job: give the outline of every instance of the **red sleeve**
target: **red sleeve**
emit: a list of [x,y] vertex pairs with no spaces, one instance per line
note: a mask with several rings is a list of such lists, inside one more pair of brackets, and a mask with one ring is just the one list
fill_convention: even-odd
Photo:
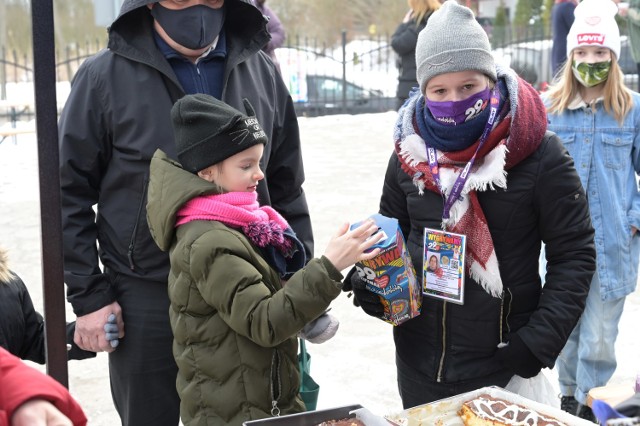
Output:
[[16,357],[0,347],[0,395],[0,425],[5,424],[19,406],[29,400],[38,398],[46,400],[52,403],[73,422],[73,426],[83,426],[87,425],[87,419],[78,403],[72,397],[66,388],[49,376],[29,366]]

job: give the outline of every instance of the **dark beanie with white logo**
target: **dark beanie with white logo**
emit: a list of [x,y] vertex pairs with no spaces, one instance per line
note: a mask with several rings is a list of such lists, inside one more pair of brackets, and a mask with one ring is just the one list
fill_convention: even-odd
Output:
[[417,71],[417,77],[421,93],[424,93],[426,83],[432,78],[440,74],[473,70],[481,72],[490,77],[495,82],[497,78],[495,64],[487,34],[482,27],[476,20],[471,9],[460,5],[454,0],[447,0],[442,6],[431,15],[424,29],[419,33],[415,51]]
[[247,114],[242,113],[229,105],[209,95],[203,94],[185,95],[175,103],[171,110],[171,116],[174,132],[178,159],[185,170],[195,173],[220,162],[256,144],[267,144],[268,140],[266,135],[256,118],[253,108],[247,99],[243,99],[244,106]]

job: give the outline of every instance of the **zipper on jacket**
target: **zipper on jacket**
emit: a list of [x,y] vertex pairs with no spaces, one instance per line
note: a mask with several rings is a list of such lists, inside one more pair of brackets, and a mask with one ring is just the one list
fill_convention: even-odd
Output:
[[504,322],[504,307],[505,297],[503,292],[503,296],[501,299],[499,317],[499,345],[503,344],[504,342],[503,324]]
[[127,257],[129,262],[129,266],[132,271],[135,271],[135,266],[133,258],[135,247],[135,242],[137,233],[138,225],[145,201],[147,197],[147,186],[148,178],[145,174],[143,181],[143,186],[142,197],[139,204],[135,222],[130,242],[128,248]]
[[507,288],[506,290],[509,294],[509,303],[507,307],[507,312],[506,317],[504,316],[505,304],[505,294],[503,291],[503,296],[501,299],[500,309],[499,328],[499,343],[504,345],[504,334],[503,325],[505,325],[507,329],[507,333],[510,333],[510,329],[508,319],[511,310],[512,296],[510,289]]
[[439,364],[438,369],[436,380],[438,382],[442,382],[442,374],[446,352],[446,312],[447,302],[443,302],[442,326],[442,351]]
[[507,333],[510,333],[509,319],[513,300],[513,297],[511,292],[509,288],[505,289],[509,294],[509,302],[507,306],[507,311],[505,319],[505,324],[507,328]]
[[271,379],[270,394],[271,392],[271,414],[274,418],[280,416],[280,410],[278,406],[278,401],[281,395],[282,391],[282,386],[280,374],[280,357],[278,353],[278,350],[274,348],[272,358],[270,375]]

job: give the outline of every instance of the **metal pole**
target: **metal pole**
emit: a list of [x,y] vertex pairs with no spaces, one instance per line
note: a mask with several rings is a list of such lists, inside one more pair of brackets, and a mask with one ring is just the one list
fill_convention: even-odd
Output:
[[343,113],[347,113],[347,90],[346,67],[346,30],[342,30],[342,107]]
[[0,65],[0,99],[6,99],[6,79],[5,68],[6,64],[4,62],[5,59],[4,54],[6,46],[6,7],[5,0],[0,0],[0,47],[1,51],[0,53],[0,57],[3,61]]
[[39,171],[41,228],[42,240],[42,266],[46,346],[47,373],[63,385],[68,388],[65,311],[61,226],[60,191],[57,116],[54,32],[53,8],[52,0],[31,1],[34,63],[34,84]]

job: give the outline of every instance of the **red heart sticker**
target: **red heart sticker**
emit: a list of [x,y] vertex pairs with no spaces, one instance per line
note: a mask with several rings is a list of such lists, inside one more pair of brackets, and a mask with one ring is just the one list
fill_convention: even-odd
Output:
[[382,275],[384,276],[376,277],[374,280],[374,285],[379,288],[384,289],[388,285],[389,281],[389,276],[387,275]]

